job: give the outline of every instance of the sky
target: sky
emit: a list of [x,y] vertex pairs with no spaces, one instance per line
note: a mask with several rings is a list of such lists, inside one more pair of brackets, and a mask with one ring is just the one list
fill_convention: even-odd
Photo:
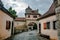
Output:
[[38,9],[40,14],[42,14],[42,15],[46,12],[47,12],[53,2],[53,0],[2,0],[3,3],[5,8],[8,9],[11,7],[13,8],[13,11],[14,9],[17,13],[18,17],[25,17],[25,10],[29,5],[30,7],[31,8],[34,10],[37,10]]

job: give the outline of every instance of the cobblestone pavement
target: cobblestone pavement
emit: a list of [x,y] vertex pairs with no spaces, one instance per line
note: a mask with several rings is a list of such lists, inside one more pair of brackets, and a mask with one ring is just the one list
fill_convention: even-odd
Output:
[[15,35],[11,40],[48,40],[41,37],[37,36],[37,34],[36,30],[32,31],[26,32],[19,34]]

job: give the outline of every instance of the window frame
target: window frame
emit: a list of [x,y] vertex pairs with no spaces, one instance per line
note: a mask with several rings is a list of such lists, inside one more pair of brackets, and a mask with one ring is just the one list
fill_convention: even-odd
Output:
[[53,21],[53,29],[56,30],[56,21]]
[[44,27],[44,29],[47,29],[46,23],[43,23]]
[[47,24],[47,29],[50,29],[50,22],[45,23]]
[[45,24],[44,22],[44,29],[50,29],[50,22],[46,22]]
[[30,15],[28,15],[28,18],[30,18]]
[[9,30],[11,26],[11,22],[10,21],[6,21],[6,30]]
[[37,18],[37,15],[33,15],[33,18]]

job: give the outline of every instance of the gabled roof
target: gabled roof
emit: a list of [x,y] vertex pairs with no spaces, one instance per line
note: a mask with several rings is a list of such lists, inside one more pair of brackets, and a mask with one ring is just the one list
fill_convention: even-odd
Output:
[[39,18],[37,20],[43,19],[51,16],[55,15],[55,4],[53,2],[52,4],[48,11],[43,15]]
[[14,20],[17,21],[25,21],[27,20],[23,17],[18,17]]
[[47,15],[53,13],[51,14],[55,13],[55,7],[54,2],[49,9],[44,15]]
[[2,6],[0,4],[0,10],[1,10],[11,17],[14,18],[15,18],[9,11]]
[[28,9],[27,7],[26,10],[30,10],[30,12],[24,14],[27,15],[40,15],[40,16],[42,15],[38,13],[38,9],[36,10],[32,10],[28,5]]
[[41,14],[37,12],[39,11],[37,10],[31,10],[31,12],[29,13],[25,13],[25,15],[40,15],[41,17]]

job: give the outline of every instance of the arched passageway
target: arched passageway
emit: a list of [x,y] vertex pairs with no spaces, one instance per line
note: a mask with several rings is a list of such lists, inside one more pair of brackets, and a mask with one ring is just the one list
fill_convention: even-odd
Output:
[[30,22],[28,25],[28,29],[33,30],[37,29],[37,24],[33,22]]

